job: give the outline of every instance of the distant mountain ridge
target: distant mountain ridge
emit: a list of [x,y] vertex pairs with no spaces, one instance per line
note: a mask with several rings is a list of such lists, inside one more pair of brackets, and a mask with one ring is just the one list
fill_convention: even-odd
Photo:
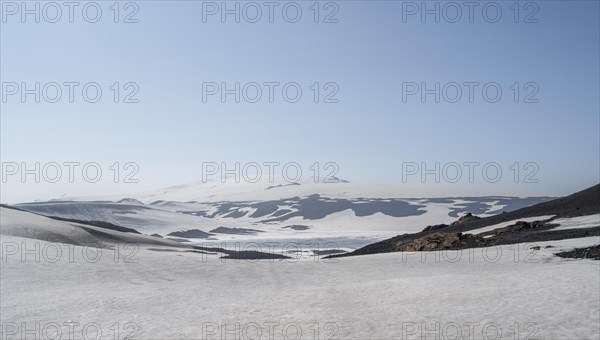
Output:
[[[176,186],[144,194],[128,194],[117,197],[102,197],[82,199],[66,198],[44,202],[21,203],[14,206],[20,209],[50,217],[76,221],[96,221],[137,231],[143,234],[166,236],[174,232],[193,238],[197,235],[223,241],[231,240],[290,239],[330,239],[349,238],[353,240],[351,249],[401,233],[415,233],[434,223],[449,223],[467,212],[480,216],[489,216],[512,211],[553,199],[548,197],[480,196],[440,196],[441,191],[434,197],[399,198],[403,192],[396,192],[394,186],[384,188],[359,185],[345,181],[337,183],[314,183],[309,181],[295,185],[286,182],[241,184],[237,185],[217,182],[195,183]],[[214,230],[230,231],[212,235]],[[251,229],[257,232],[240,232]]]

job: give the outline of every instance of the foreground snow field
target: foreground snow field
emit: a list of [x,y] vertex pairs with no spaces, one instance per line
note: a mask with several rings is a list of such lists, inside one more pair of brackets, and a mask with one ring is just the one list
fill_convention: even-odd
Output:
[[[599,237],[539,243],[540,251],[529,249],[534,245],[517,245],[448,252],[420,253],[395,253],[328,260],[314,258],[302,260],[252,261],[223,260],[214,255],[184,252],[180,249],[157,246],[127,248],[123,245],[101,249],[62,245],[26,238],[3,235],[1,244],[17,246],[10,251],[2,251],[0,283],[2,339],[86,338],[195,339],[406,339],[436,338],[497,339],[600,339],[600,261],[563,259],[552,255],[560,250],[599,244]],[[58,246],[63,253],[56,256]],[[543,248],[549,244],[556,248]]]

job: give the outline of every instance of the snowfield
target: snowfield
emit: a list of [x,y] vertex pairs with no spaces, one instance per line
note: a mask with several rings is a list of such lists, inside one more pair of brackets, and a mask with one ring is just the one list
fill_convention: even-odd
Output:
[[485,227],[476,229],[471,231],[465,232],[465,234],[475,234],[475,235],[483,233],[497,229],[502,228],[513,225],[519,221],[528,222],[542,221],[547,220],[554,217],[556,215],[544,215],[546,216],[541,216],[524,218],[512,220]]
[[[549,230],[564,230],[584,228],[591,228],[600,226],[600,213],[591,215],[567,218],[562,218],[551,220],[549,224],[557,226]],[[513,220],[481,228],[480,228],[465,232],[465,234],[480,234],[497,229],[506,227],[514,224],[519,221],[528,222],[543,221],[551,219],[556,215],[543,215],[545,216],[530,217]]]
[[[96,264],[76,255],[73,264],[65,256],[55,263],[42,260],[38,263],[31,259],[24,261],[14,256],[3,256],[1,284],[3,339],[21,338],[22,327],[52,330],[49,325],[61,325],[61,338],[68,339],[69,323],[78,325],[72,328],[76,335],[84,329],[92,335],[101,330],[103,339],[114,339],[113,329],[119,329],[122,337],[129,335],[143,339],[221,339],[222,332],[232,339],[234,334],[243,339],[269,339],[269,326],[277,339],[293,339],[297,330],[302,331],[302,339],[314,339],[315,327],[319,332],[319,339],[419,339],[425,330],[438,329],[441,335],[459,331],[467,339],[470,328],[477,340],[483,338],[482,332],[501,332],[501,339],[527,338],[536,339],[599,339],[599,262],[590,260],[564,260],[552,255],[557,249],[534,252],[523,250],[516,262],[510,246],[500,248],[503,255],[495,262],[496,249],[486,257],[479,250],[475,251],[471,262],[465,252],[463,259],[453,263],[440,254],[437,262],[433,253],[426,255],[397,253],[340,259],[335,261],[225,261],[192,253],[159,252],[143,248],[132,258],[115,260],[112,252],[106,252]],[[598,244],[598,238],[550,242],[561,249]],[[35,240],[3,236],[3,242],[25,243],[32,250]],[[80,247],[75,247],[75,253],[79,255]],[[38,241],[42,249],[46,242]]]
[[553,228],[552,230],[564,230],[582,228],[587,228],[600,226],[600,214],[594,214],[596,215],[580,216],[581,217],[554,219],[551,224],[558,224],[558,227]]
[[[296,260],[242,260],[220,259],[219,255],[191,252],[164,244],[142,244],[143,235],[127,236],[140,238],[136,244],[110,243],[105,240],[88,247],[49,242],[50,238],[72,233],[68,223],[52,220],[27,213],[2,209],[1,230],[2,253],[0,283],[2,339],[78,338],[201,339],[383,339],[419,339],[423,336],[443,338],[460,338],[533,339],[600,339],[600,261],[563,259],[552,254],[563,250],[600,244],[600,238],[595,237],[538,243],[540,250],[531,249],[533,244],[426,253],[394,253],[327,260],[319,257]],[[89,235],[81,234],[76,241],[88,242]],[[113,232],[116,241],[120,232]]]

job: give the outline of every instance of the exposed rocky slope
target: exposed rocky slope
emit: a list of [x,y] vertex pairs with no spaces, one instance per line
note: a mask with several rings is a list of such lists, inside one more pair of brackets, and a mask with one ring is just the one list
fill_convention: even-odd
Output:
[[[594,236],[600,236],[600,220],[597,226],[589,228],[573,228],[552,230],[558,225],[551,222],[556,219],[590,215],[600,213],[600,184],[566,197],[538,204],[511,212],[484,218],[479,218],[469,213],[449,225],[442,224],[425,227],[422,232],[411,234],[404,234],[360,248],[350,253],[335,255],[330,257],[338,257],[373,254],[400,251],[428,251],[471,248],[527,242],[537,242]],[[492,230],[473,234],[468,232],[509,221],[548,215],[553,217],[531,222],[518,221],[510,225]]]

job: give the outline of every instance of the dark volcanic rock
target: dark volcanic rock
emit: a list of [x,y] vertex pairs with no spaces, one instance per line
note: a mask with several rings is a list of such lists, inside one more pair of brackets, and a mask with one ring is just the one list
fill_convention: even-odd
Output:
[[395,251],[427,251],[450,250],[478,247],[483,247],[487,245],[489,241],[478,235],[465,234],[453,232],[453,233],[437,232],[406,242],[400,241],[395,244]]
[[467,214],[461,217],[456,221],[451,223],[451,226],[460,225],[469,222],[481,219],[480,217],[472,215],[471,213],[467,213]]
[[565,258],[585,259],[589,259],[600,260],[600,245],[590,247],[586,248],[580,248],[569,251],[561,252],[554,255]]
[[430,231],[434,231],[442,229],[449,227],[449,225],[445,224],[437,224],[439,225],[434,225],[428,226],[421,231],[425,232]]

